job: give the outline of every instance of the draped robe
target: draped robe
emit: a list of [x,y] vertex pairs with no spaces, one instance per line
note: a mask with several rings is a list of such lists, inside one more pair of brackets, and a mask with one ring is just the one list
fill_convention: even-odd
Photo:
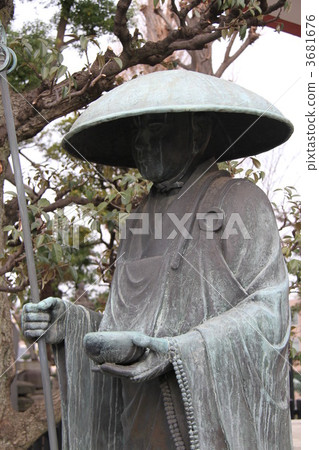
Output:
[[[208,161],[198,168],[182,188],[162,193],[153,188],[137,212],[149,216],[149,231],[147,235],[141,232],[142,221],[138,218],[127,220],[126,239],[122,239],[110,294],[103,316],[69,303],[66,315],[66,337],[55,349],[62,401],[63,443],[65,449],[116,450],[170,449],[233,450],[275,449],[288,450],[292,448],[290,426],[287,347],[290,329],[288,298],[288,278],[281,252],[279,237],[272,208],[265,194],[249,180],[233,179],[225,172],[208,170]],[[139,331],[155,337],[168,337],[172,364],[167,373],[153,380],[137,383],[92,371],[93,364],[83,350],[83,338],[86,332],[97,331]],[[176,225],[178,221],[184,224],[180,231]],[[189,213],[188,220],[183,221],[184,213]]]

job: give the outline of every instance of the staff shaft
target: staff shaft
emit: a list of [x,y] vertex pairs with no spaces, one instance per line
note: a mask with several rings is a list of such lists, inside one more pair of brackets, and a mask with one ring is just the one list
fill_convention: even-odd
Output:
[[[36,273],[32,241],[23,181],[14,122],[7,79],[5,70],[0,75],[0,86],[2,95],[2,99],[9,143],[12,159],[20,213],[22,225],[29,281],[30,285],[32,302],[39,303],[39,292]],[[49,441],[51,450],[58,450],[57,438],[51,389],[48,362],[46,348],[45,338],[41,337],[38,342],[40,363],[48,426]]]

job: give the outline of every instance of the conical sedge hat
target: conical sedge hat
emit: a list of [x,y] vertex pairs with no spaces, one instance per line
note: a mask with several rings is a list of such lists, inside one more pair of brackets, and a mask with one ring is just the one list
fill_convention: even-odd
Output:
[[[206,112],[213,112],[221,125],[215,133],[227,133],[229,137],[227,144],[207,150],[207,157],[214,156],[221,161],[235,159],[265,152],[285,142],[293,132],[293,125],[269,102],[260,96],[234,83],[201,73],[183,70],[169,70],[149,74],[136,78],[117,87],[90,104],[75,122],[62,141],[63,147],[71,154],[94,163],[123,167],[136,167],[131,150],[131,125],[132,117],[151,113]],[[224,141],[216,137],[216,142]]]

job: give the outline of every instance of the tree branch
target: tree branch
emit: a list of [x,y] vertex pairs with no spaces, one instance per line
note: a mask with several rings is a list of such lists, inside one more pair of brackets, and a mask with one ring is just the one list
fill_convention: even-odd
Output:
[[17,258],[23,253],[24,249],[24,245],[22,244],[21,244],[18,250],[14,253],[8,257],[6,262],[0,269],[0,276],[1,276],[8,272],[12,271],[12,270],[15,266],[17,262]]
[[[221,29],[230,27],[229,21],[237,17],[235,13],[227,16],[219,16],[213,21],[217,26],[212,25],[212,19],[208,20],[203,11],[200,19],[192,26],[186,26],[171,30],[165,38],[156,42],[149,41],[139,48],[134,48],[132,44],[132,37],[128,31],[126,14],[132,0],[119,0],[115,20],[115,33],[122,43],[123,51],[120,57],[124,67],[120,67],[110,54],[109,49],[104,56],[107,63],[103,67],[103,77],[100,70],[101,65],[100,58],[95,61],[91,67],[91,75],[87,70],[78,72],[72,75],[77,84],[77,88],[73,90],[67,98],[63,99],[61,94],[64,86],[69,87],[69,80],[65,80],[54,86],[51,93],[50,87],[44,83],[38,88],[23,94],[15,93],[11,95],[18,141],[25,140],[34,136],[53,120],[79,109],[100,97],[103,92],[113,89],[116,85],[115,76],[127,68],[142,64],[147,64],[153,66],[161,62],[175,51],[180,50],[202,50],[206,44],[213,42],[221,37]],[[186,17],[188,12],[199,4],[202,0],[193,0],[178,12]],[[6,130],[3,118],[0,118],[0,147],[4,145],[6,140]],[[247,28],[264,24],[263,22],[255,17],[246,17]],[[283,6],[285,0],[280,0],[267,8],[267,14]],[[36,108],[31,107],[36,103]]]
[[228,47],[230,46],[229,51],[225,53],[225,56],[223,61],[219,68],[216,72],[215,75],[216,77],[220,77],[233,61],[236,60],[245,49],[259,38],[259,34],[256,33],[256,29],[255,27],[251,27],[249,31],[248,37],[246,39],[239,49],[231,56],[229,56],[230,51],[232,45],[238,33],[239,32],[235,32],[232,37]]
[[[16,186],[15,179],[10,163],[8,162],[6,169],[5,175],[5,179],[11,183],[12,185]],[[32,200],[35,200],[37,197],[34,191],[29,186],[24,184],[24,187],[25,191],[29,196]]]
[[103,197],[95,197],[95,199],[94,200],[90,200],[84,197],[74,196],[76,195],[72,195],[65,198],[60,199],[43,208],[44,213],[45,212],[52,212],[57,209],[63,208],[67,206],[72,203],[79,205],[85,205],[91,203],[95,205],[97,205],[103,201]]
[[168,31],[172,31],[173,29],[172,25],[171,24],[166,17],[161,8],[155,8],[154,10],[154,14],[158,15],[164,22]]
[[61,2],[61,12],[59,21],[57,27],[56,46],[59,51],[64,44],[65,44],[64,40],[66,28],[71,8],[74,4],[74,0],[65,0]]
[[119,39],[122,44],[123,48],[125,52],[130,53],[131,51],[130,45],[132,38],[129,32],[127,25],[127,19],[126,15],[129,8],[132,0],[119,0],[117,6],[117,10],[115,15],[114,24],[114,33]]
[[275,11],[279,9],[284,7],[285,3],[285,0],[278,0],[277,2],[272,5],[271,5],[264,11],[263,12],[264,15],[266,15],[270,14]]
[[13,287],[9,286],[6,286],[0,285],[0,292],[15,293],[23,291],[29,284],[29,280],[25,280],[21,285]]

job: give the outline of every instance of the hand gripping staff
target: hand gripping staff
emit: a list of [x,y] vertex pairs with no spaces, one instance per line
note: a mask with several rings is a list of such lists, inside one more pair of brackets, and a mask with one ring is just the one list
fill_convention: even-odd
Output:
[[[10,147],[13,164],[15,180],[18,198],[19,208],[23,230],[24,242],[31,293],[32,302],[39,303],[39,294],[30,229],[21,168],[14,122],[6,74],[12,71],[16,65],[16,57],[13,51],[6,46],[6,34],[0,20],[0,85],[5,119],[6,123],[8,139]],[[46,349],[45,338],[41,337],[38,342],[39,354],[43,387],[44,394],[48,426],[49,441],[51,450],[58,450],[53,404],[51,391],[49,370]]]

